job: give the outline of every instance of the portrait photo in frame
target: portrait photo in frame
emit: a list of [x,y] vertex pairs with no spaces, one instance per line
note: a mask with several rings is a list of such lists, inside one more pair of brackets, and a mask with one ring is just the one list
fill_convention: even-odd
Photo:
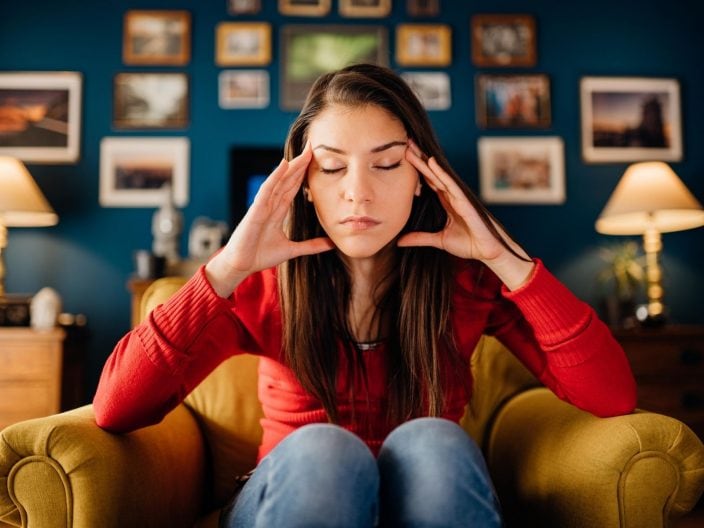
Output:
[[120,129],[175,129],[186,128],[189,123],[189,83],[187,73],[137,73],[130,72],[117,74],[114,79],[113,127]]
[[216,28],[216,57],[215,61],[218,66],[261,66],[268,65],[271,61],[271,47],[272,35],[271,24],[264,22],[220,22]]
[[434,71],[422,72],[404,72],[400,75],[409,85],[416,94],[426,110],[432,111],[447,110],[451,107],[451,91],[450,76],[445,72]]
[[280,85],[281,109],[293,111],[300,110],[310,87],[320,75],[352,64],[366,62],[388,67],[388,41],[387,30],[382,26],[350,25],[287,25],[281,29],[281,66]]
[[516,74],[506,75],[480,74],[476,77],[476,118],[478,126],[485,128],[545,128],[551,125],[550,79],[546,74]]
[[189,198],[189,175],[190,143],[188,138],[182,137],[104,137],[100,145],[100,177],[99,200],[101,207],[159,207],[163,202],[163,185],[170,185],[174,204],[179,207],[187,206]]
[[583,160],[588,163],[627,162],[651,160],[670,161],[680,161],[683,156],[683,148],[679,81],[672,78],[606,77],[583,77],[580,82],[582,153]]
[[403,66],[424,66],[441,67],[450,66],[452,59],[452,48],[451,43],[452,33],[449,25],[441,24],[399,24],[396,29],[396,62]]
[[242,15],[251,15],[258,14],[261,9],[261,0],[228,0],[227,7],[228,14],[235,16]]
[[191,16],[189,12],[184,10],[130,10],[125,13],[123,35],[123,62],[128,65],[163,65],[170,66],[185,65],[189,63],[191,52]]
[[560,204],[565,202],[565,180],[564,143],[560,137],[546,136],[527,136],[523,137],[481,137],[478,141],[479,171],[480,179],[480,196],[485,203],[502,204]]
[[68,164],[75,163],[79,160],[80,150],[82,90],[82,74],[77,72],[0,72],[0,155],[12,156],[29,163],[45,163]]
[[517,14],[479,14],[473,16],[471,20],[471,34],[472,60],[474,65],[482,67],[531,67],[535,65],[537,60],[537,43],[535,18],[531,15]]
[[331,9],[331,0],[278,0],[278,4],[279,12],[284,15],[290,16],[321,17],[327,15]]
[[391,10],[391,0],[339,0],[339,14],[344,17],[353,18],[382,18],[388,16]]
[[270,101],[270,82],[268,70],[222,70],[219,75],[219,108],[228,109],[264,108],[268,106]]

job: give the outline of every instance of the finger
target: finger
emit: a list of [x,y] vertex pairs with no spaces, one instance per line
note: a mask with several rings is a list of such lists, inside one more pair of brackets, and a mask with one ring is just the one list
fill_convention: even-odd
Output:
[[448,192],[455,197],[465,197],[464,193],[455,180],[439,165],[434,157],[431,157],[428,161],[428,165],[436,177],[442,184]]
[[439,249],[443,249],[441,232],[436,233],[422,232],[411,232],[400,237],[397,242],[397,246],[402,247],[434,247]]
[[335,246],[331,239],[324,237],[320,237],[316,238],[298,242],[292,243],[292,258],[305,255],[311,255],[320,253],[334,249]]
[[281,178],[286,173],[289,164],[287,160],[282,159],[278,166],[276,167],[264,181],[260,187],[255,197],[254,201],[260,203],[267,200]]
[[406,157],[409,161],[423,176],[430,187],[437,193],[440,188],[441,182],[433,173],[429,166],[419,157],[412,150],[408,149]]

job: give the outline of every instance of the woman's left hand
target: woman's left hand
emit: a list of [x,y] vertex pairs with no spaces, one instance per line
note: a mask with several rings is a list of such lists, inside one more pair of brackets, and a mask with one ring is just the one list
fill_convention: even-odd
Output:
[[406,158],[423,176],[427,184],[437,195],[447,214],[447,223],[440,232],[409,232],[398,239],[399,247],[422,246],[429,246],[444,250],[453,255],[465,259],[475,259],[483,262],[504,278],[504,281],[510,289],[518,276],[523,278],[517,282],[522,282],[533,267],[533,263],[523,249],[519,246],[495,223],[493,224],[499,234],[516,253],[529,261],[524,261],[512,254],[488,228],[473,205],[460,187],[448,173],[442,169],[433,157],[427,159],[413,141],[409,139],[409,147],[406,151]]

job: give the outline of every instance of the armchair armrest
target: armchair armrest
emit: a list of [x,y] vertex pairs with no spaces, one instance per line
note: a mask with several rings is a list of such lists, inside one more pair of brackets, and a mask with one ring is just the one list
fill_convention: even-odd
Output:
[[77,528],[143,526],[192,526],[203,502],[205,457],[203,440],[195,420],[186,407],[182,405],[173,411],[159,424],[122,435],[111,434],[99,428],[95,422],[92,406],[86,406],[61,414],[14,424],[0,433],[0,525],[7,522],[11,526],[72,527]]
[[[489,438],[487,457],[489,467],[506,512],[508,525],[583,528],[598,526],[606,527],[651,528],[668,526],[670,520],[691,510],[704,490],[704,446],[695,434],[678,420],[662,415],[640,411],[630,415],[601,419],[561,401],[544,387],[526,391],[509,401],[496,417]],[[508,517],[520,513],[520,519]]]

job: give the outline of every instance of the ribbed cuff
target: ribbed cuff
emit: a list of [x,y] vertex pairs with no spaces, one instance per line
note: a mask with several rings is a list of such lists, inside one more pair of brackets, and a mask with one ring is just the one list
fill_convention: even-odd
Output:
[[230,302],[218,296],[210,284],[205,274],[205,266],[201,266],[191,279],[166,302],[152,312],[150,325],[137,327],[136,332],[148,350],[158,341],[165,340],[175,349],[181,351],[186,351],[213,318],[228,311],[230,307]]
[[536,265],[531,277],[521,287],[512,291],[503,286],[502,295],[513,302],[517,306],[531,326],[539,343],[548,347],[560,345],[580,334],[589,323],[591,316],[591,310],[589,306],[578,298],[547,270],[540,259],[535,259]]

